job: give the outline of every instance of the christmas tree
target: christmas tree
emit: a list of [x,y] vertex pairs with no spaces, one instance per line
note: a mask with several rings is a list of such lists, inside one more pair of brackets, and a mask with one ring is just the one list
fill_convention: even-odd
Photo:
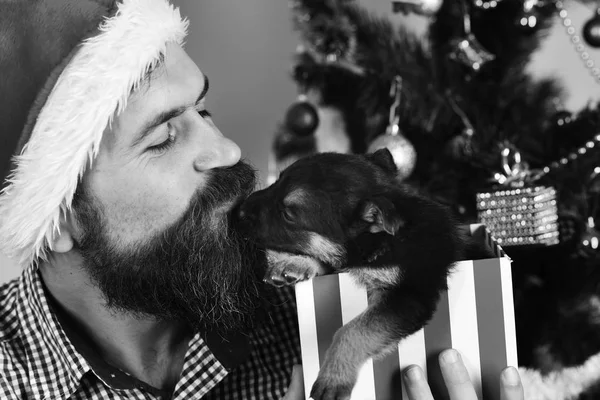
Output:
[[[351,0],[291,0],[293,21],[302,39],[292,71],[300,96],[288,111],[274,137],[274,169],[281,169],[297,158],[314,152],[333,151],[362,154],[385,146],[391,150],[404,183],[453,208],[457,218],[465,223],[484,222],[512,259],[520,367],[538,371],[546,380],[540,382],[541,391],[564,385],[571,387],[564,397],[600,395],[600,365],[590,365],[589,360],[600,352],[600,232],[595,227],[600,217],[598,198],[600,190],[600,112],[595,104],[573,114],[560,108],[562,89],[553,79],[532,80],[525,68],[550,25],[556,20],[563,24],[575,48],[591,74],[600,82],[600,65],[595,65],[586,48],[600,46],[600,16],[596,15],[577,31],[572,25],[563,1],[535,0],[411,0],[390,2],[390,13],[420,13],[431,17],[426,41],[383,18],[370,13]],[[560,373],[580,368],[570,382],[559,382]],[[318,125],[321,137],[314,135]]]

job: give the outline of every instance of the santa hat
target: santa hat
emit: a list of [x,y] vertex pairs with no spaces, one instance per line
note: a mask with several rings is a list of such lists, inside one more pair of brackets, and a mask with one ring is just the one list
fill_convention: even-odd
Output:
[[187,21],[181,18],[179,11],[166,0],[21,0],[17,1],[0,1],[0,183],[4,182],[0,197],[0,252],[12,257],[24,266],[46,256],[57,233],[61,216],[70,209],[74,193],[82,175],[94,160],[104,131],[125,107],[129,96],[161,59],[168,43],[182,44],[187,32]]

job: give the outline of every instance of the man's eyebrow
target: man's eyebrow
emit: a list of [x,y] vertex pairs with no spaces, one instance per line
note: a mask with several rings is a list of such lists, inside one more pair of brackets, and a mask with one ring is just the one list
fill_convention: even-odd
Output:
[[206,97],[209,87],[209,81],[207,75],[203,75],[204,79],[204,83],[202,91],[194,103],[194,104],[177,107],[160,113],[150,120],[145,123],[139,134],[132,143],[132,147],[139,145],[148,135],[152,129],[164,123],[169,120],[182,114],[191,107],[195,106],[199,103]]

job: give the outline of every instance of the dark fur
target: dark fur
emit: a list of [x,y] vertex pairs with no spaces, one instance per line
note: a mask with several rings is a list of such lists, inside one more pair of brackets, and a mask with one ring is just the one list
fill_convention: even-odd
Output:
[[[397,181],[395,164],[388,150],[382,150],[370,155],[351,155],[324,153],[301,159],[287,168],[272,186],[251,195],[241,207],[240,212],[254,238],[269,254],[270,267],[266,280],[276,285],[289,284],[326,272],[346,270],[371,291],[372,301],[368,309],[337,332],[311,392],[311,397],[316,400],[349,398],[357,377],[358,369],[367,358],[380,356],[400,340],[422,328],[431,318],[453,262],[460,260],[464,242],[446,208],[410,190]],[[327,252],[334,244],[342,250],[334,257]]]

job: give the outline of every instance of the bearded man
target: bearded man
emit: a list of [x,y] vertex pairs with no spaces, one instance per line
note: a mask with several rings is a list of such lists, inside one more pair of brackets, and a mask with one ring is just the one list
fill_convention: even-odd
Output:
[[[205,106],[209,81],[182,48],[188,23],[167,0],[0,0],[0,182],[5,180],[0,198],[0,250],[21,263],[23,275],[0,288],[0,399],[256,399],[303,399],[299,352],[294,299],[289,291],[266,288],[261,280],[265,259],[261,252],[243,240],[230,216],[232,209],[254,189],[256,172],[241,160],[239,147],[220,133]],[[411,399],[428,399],[423,376],[412,370],[416,380],[407,380]],[[454,361],[449,380],[465,387],[463,363]]]

